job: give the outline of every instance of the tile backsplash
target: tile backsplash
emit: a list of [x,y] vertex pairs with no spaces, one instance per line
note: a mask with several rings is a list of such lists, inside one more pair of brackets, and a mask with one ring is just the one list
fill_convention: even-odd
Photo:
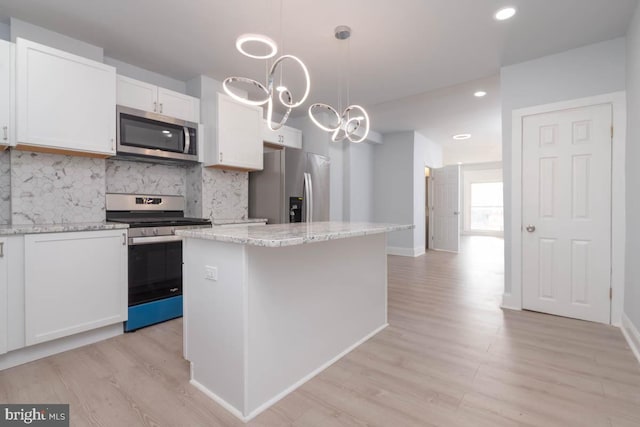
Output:
[[215,219],[246,219],[248,215],[248,173],[244,172],[230,171],[203,167],[197,164],[187,172],[187,215]]
[[12,224],[16,225],[97,222],[105,220],[105,193],[171,194],[184,196],[187,203],[186,216],[216,219],[246,219],[248,215],[248,173],[205,168],[200,165],[171,165],[115,159],[103,159],[30,152],[12,149],[0,153],[0,224]]
[[186,171],[189,166],[159,164],[125,160],[106,159],[106,193],[128,193],[139,194],[186,195]]
[[11,203],[11,223],[15,225],[36,224],[53,224],[83,222],[96,222],[103,221],[105,217],[105,159],[100,159],[10,150]]
[[10,164],[10,150],[0,151],[0,225],[10,224],[11,220],[11,187]]

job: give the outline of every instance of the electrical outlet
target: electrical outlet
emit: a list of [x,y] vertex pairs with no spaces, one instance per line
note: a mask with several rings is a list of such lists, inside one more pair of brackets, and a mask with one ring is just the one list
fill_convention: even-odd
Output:
[[217,267],[211,266],[205,266],[205,279],[215,281],[219,280],[218,279],[218,274]]

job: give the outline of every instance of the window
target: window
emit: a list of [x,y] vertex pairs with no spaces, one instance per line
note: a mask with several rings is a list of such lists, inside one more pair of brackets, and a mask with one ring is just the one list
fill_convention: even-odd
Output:
[[470,222],[470,229],[477,231],[503,231],[503,182],[484,182],[482,183],[471,183],[470,187],[471,191]]

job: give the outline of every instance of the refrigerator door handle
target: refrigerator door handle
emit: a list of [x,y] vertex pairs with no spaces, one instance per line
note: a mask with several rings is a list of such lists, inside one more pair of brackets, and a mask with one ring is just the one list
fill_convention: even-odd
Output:
[[310,174],[304,172],[304,199],[303,203],[304,211],[304,222],[311,222],[311,208],[312,200],[311,189]]
[[313,183],[312,179],[311,174],[308,174],[310,202],[308,206],[308,211],[309,221],[307,222],[313,222],[313,210],[314,206],[313,187]]

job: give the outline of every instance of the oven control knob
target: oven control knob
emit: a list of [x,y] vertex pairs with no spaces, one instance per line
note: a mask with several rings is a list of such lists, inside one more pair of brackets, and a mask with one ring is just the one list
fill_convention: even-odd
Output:
[[147,236],[147,230],[143,229],[141,231],[141,235],[145,236],[146,234]]
[[158,235],[158,229],[156,228],[153,229],[153,234],[156,235]]

